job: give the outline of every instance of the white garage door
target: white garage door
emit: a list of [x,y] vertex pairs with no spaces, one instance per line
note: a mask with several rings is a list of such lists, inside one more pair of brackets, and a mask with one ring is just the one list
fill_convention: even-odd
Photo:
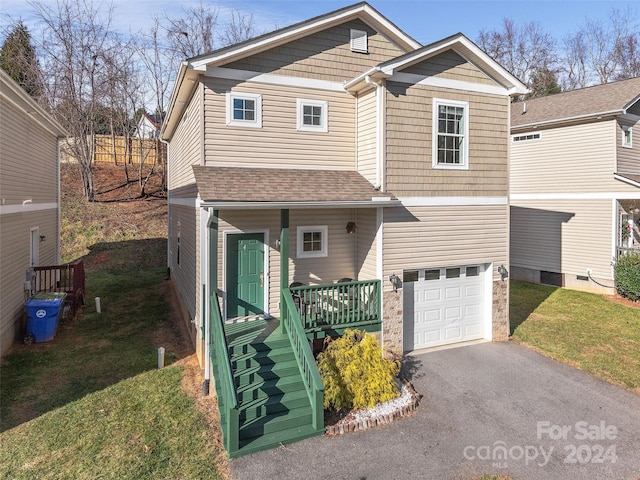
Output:
[[404,350],[413,350],[484,338],[484,316],[483,267],[479,265],[410,271],[404,273]]

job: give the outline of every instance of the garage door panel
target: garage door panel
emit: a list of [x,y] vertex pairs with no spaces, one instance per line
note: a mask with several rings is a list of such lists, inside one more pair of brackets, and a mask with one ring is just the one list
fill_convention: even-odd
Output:
[[478,275],[478,268],[474,269],[476,273],[468,277],[465,276],[466,267],[460,267],[460,276],[446,278],[446,268],[440,268],[440,278],[425,280],[426,272],[422,272],[417,281],[411,283],[411,289],[407,290],[408,299],[413,298],[414,304],[409,308],[413,308],[413,314],[407,321],[414,323],[408,327],[409,341],[413,339],[414,345],[409,347],[415,349],[424,348],[483,338],[484,332],[483,304],[484,300],[483,289],[484,274]]

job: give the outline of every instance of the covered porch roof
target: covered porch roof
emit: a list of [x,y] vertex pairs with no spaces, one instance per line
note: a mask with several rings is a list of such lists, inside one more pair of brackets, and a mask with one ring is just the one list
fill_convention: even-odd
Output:
[[192,166],[202,206],[221,209],[258,208],[280,209],[329,207],[334,208],[361,208],[397,205],[401,203],[393,194],[375,189],[370,182],[357,171],[349,170],[324,170],[269,168],[217,167]]

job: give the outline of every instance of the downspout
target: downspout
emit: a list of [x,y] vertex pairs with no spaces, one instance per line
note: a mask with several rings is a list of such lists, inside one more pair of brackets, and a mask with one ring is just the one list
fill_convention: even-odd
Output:
[[61,180],[61,142],[64,137],[57,137],[57,205],[57,223],[56,246],[56,261],[59,266],[61,263],[61,255],[60,251],[61,243],[60,239],[61,235],[61,188],[60,184]]
[[384,172],[385,148],[385,137],[386,133],[385,128],[384,96],[385,90],[382,86],[382,84],[375,81],[368,75],[365,78],[365,84],[374,86],[376,91],[376,183],[375,187],[384,193],[386,190],[386,184]]
[[168,236],[167,241],[167,250],[166,254],[167,270],[167,277],[169,278],[171,275],[171,238],[172,233],[171,222],[172,217],[171,208],[169,181],[169,167],[168,163],[169,153],[169,142],[166,141],[159,137],[157,138],[166,145],[166,154],[165,177],[165,184],[167,191],[167,215],[168,213],[167,232]]
[[212,295],[217,291],[218,277],[217,279],[218,247],[218,210],[207,209],[208,213],[207,231],[206,236],[207,244],[207,260],[206,264],[207,276],[206,294],[207,298],[206,304],[204,321],[205,339],[205,361],[203,389],[203,396],[208,396],[210,380],[210,337],[211,307]]

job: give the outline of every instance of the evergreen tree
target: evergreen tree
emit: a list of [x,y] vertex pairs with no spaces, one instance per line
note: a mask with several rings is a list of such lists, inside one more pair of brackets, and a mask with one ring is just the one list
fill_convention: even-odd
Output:
[[561,93],[562,89],[558,83],[554,72],[544,67],[534,68],[531,78],[529,88],[531,92],[525,98],[534,98]]
[[28,94],[37,99],[42,97],[41,73],[36,55],[36,51],[31,42],[31,36],[25,25],[20,21],[13,28],[6,38],[0,50],[0,67],[12,77]]

